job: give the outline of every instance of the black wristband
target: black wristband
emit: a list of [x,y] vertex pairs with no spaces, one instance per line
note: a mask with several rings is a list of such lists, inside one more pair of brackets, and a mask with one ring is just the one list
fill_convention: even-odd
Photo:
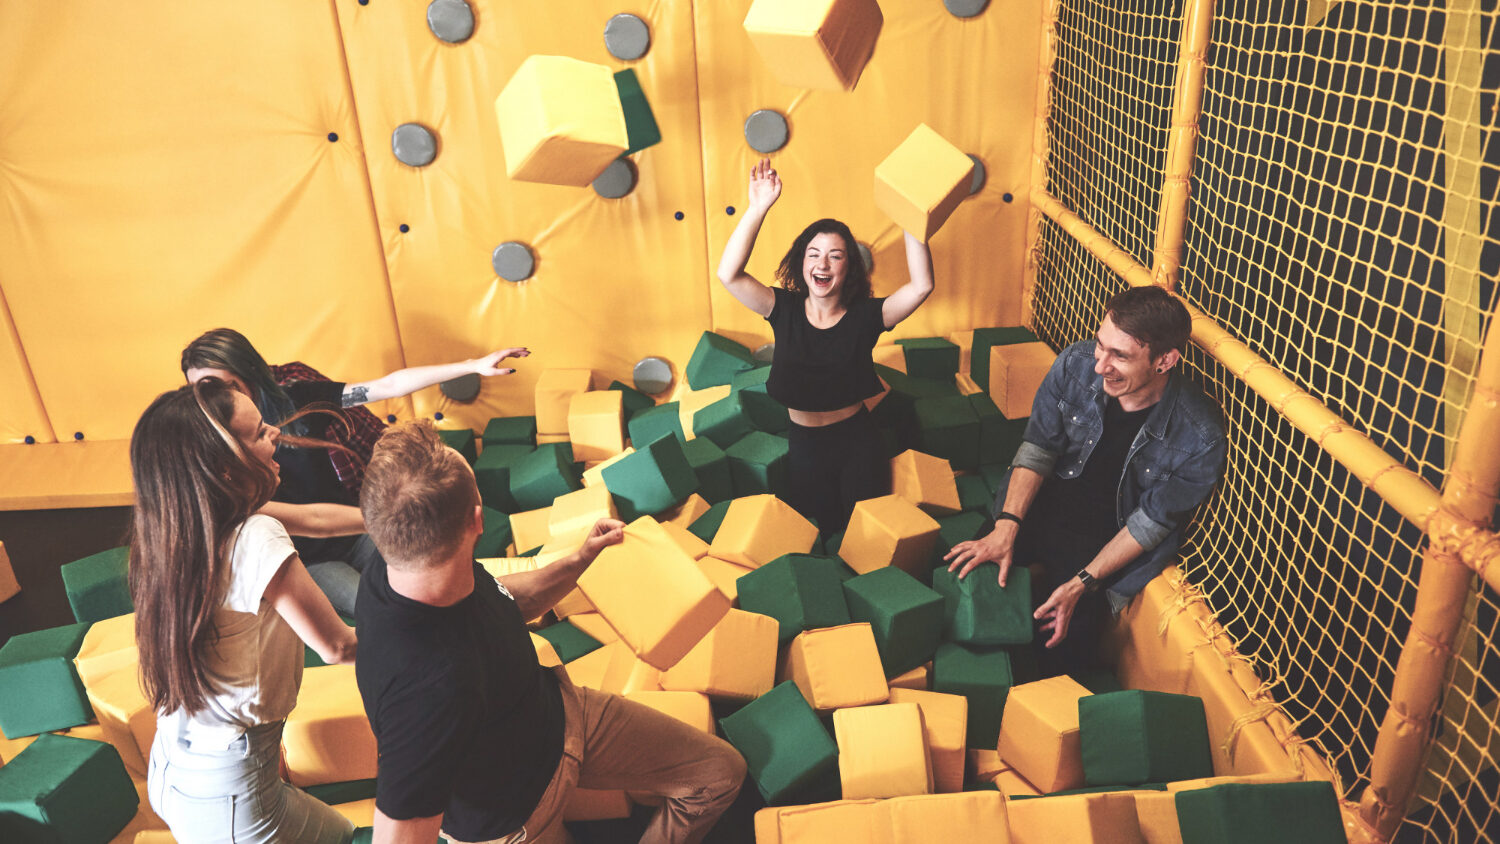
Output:
[[1014,522],[1019,525],[1022,523],[1022,517],[1006,511],[1002,511],[995,519],[996,522],[1006,520]]
[[1076,577],[1082,584],[1086,592],[1091,593],[1097,591],[1101,584],[1085,567],[1077,573]]

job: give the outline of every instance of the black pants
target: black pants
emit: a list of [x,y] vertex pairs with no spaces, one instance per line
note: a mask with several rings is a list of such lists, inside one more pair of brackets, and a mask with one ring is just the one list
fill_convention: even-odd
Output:
[[823,535],[828,536],[844,530],[857,501],[889,494],[891,487],[889,462],[885,456],[882,438],[869,413],[863,407],[852,417],[827,426],[805,427],[792,423],[788,432],[788,503],[804,516],[816,521]]

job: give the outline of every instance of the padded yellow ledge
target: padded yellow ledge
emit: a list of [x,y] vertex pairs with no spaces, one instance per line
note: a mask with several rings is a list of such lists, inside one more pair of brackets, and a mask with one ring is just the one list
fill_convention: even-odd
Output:
[[134,504],[127,440],[86,441],[79,442],[0,445],[0,510],[17,510],[126,506]]
[[612,72],[608,67],[561,56],[532,55],[522,63],[494,101],[508,177],[516,180],[586,187],[629,147],[625,118]]
[[836,801],[814,804],[767,808],[757,811],[754,822],[756,844],[868,844],[876,840],[885,819],[876,814],[881,801],[872,799]]
[[1079,730],[1078,700],[1091,693],[1069,676],[1063,675],[1012,687],[1006,700],[998,741],[998,752],[1004,761],[1045,793],[1074,789],[1085,785]]
[[919,124],[907,138],[875,168],[874,203],[905,231],[926,242],[937,232],[967,196],[973,164],[966,154],[925,124]]
[[888,699],[889,691],[869,623],[857,623],[834,627],[809,630],[797,635],[789,645],[786,672],[815,711],[825,712],[842,707],[881,703]]
[[896,494],[857,502],[838,553],[851,568],[862,574],[887,565],[896,566],[921,579],[929,565],[932,551],[940,526],[934,519],[908,500]]
[[625,435],[623,411],[623,393],[618,390],[600,390],[574,394],[570,399],[567,430],[575,461],[600,461],[619,455],[625,448]]
[[892,483],[892,493],[916,505],[929,515],[938,516],[952,515],[962,510],[953,469],[947,460],[914,450],[908,450],[891,459]]
[[966,757],[967,713],[967,699],[960,695],[908,689],[896,687],[891,689],[889,703],[914,703],[922,710],[925,739],[933,775],[933,790],[938,793],[950,793],[963,791]]
[[750,700],[772,690],[775,677],[779,626],[776,619],[731,608],[714,628],[674,666],[662,673],[660,682],[663,689],[698,692],[725,699]]
[[592,369],[546,369],[538,378],[534,392],[536,421],[538,434],[566,435],[568,431],[568,415],[573,395],[589,391],[592,381]]
[[1006,419],[1016,420],[1029,417],[1037,390],[1057,357],[1044,342],[1031,342],[991,347],[988,393]]
[[300,787],[376,777],[376,743],[365,713],[356,682],[354,666],[337,665],[305,669],[297,705],[287,717],[284,730],[283,754],[290,781]]
[[1136,815],[1133,792],[1108,792],[1061,796],[1009,802],[1007,808],[1012,841],[1018,844],[1056,844],[1063,841],[1072,844],[1145,844]]
[[844,799],[883,798],[932,793],[933,775],[926,745],[921,708],[912,702],[837,709],[833,714],[841,781]]
[[711,556],[751,568],[757,568],[787,553],[807,553],[811,551],[818,535],[818,529],[789,505],[772,494],[760,494],[732,500],[710,547]]
[[900,797],[885,801],[879,808],[887,834],[876,839],[880,844],[923,841],[940,842],[984,842],[988,844],[1008,844],[1011,840],[1006,801],[1002,795],[993,791],[974,792]]

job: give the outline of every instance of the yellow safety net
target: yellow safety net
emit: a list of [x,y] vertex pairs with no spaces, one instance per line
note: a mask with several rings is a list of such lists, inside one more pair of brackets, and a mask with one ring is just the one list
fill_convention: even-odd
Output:
[[[1451,465],[1463,412],[1476,394],[1478,360],[1500,273],[1500,220],[1495,216],[1500,154],[1495,134],[1500,76],[1500,11],[1495,3],[1357,2],[1066,0],[1053,7],[1051,90],[1046,109],[1046,193],[1067,210],[1042,220],[1034,243],[1031,312],[1038,335],[1058,346],[1091,336],[1109,295],[1142,278],[1152,268],[1167,215],[1161,194],[1174,169],[1173,120],[1191,120],[1190,185],[1177,290],[1184,299],[1395,461],[1436,490],[1468,477],[1466,466]],[[1429,524],[1376,492],[1380,471],[1335,460],[1324,441],[1289,422],[1284,401],[1267,399],[1203,348],[1188,353],[1188,369],[1222,405],[1231,441],[1228,474],[1184,547],[1181,571],[1203,589],[1227,632],[1272,686],[1269,694],[1328,759],[1344,798],[1358,802],[1374,780],[1377,736],[1398,692],[1397,665],[1412,626]],[[1453,652],[1433,719],[1397,725],[1434,738],[1396,840],[1500,841],[1499,707],[1500,703],[1500,600],[1493,588],[1474,578],[1452,647],[1435,646],[1438,660]],[[1200,57],[1181,54],[1185,22],[1193,13],[1212,15],[1207,48]],[[1201,100],[1183,105],[1183,78],[1200,73]],[[1099,233],[1085,237],[1054,219],[1069,212]]]

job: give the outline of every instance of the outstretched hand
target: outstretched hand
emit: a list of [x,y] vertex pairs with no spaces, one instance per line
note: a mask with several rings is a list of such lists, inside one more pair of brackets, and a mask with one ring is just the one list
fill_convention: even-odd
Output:
[[474,372],[484,377],[513,374],[516,370],[512,368],[498,368],[498,364],[505,359],[513,357],[518,358],[529,356],[529,350],[523,347],[514,347],[496,351],[472,361],[474,365]]
[[1083,593],[1082,585],[1074,578],[1055,589],[1046,601],[1034,613],[1034,618],[1042,622],[1040,629],[1043,634],[1051,633],[1044,646],[1049,649],[1054,648],[1067,636],[1072,616]]
[[750,205],[763,211],[769,209],[777,200],[781,193],[782,185],[779,175],[772,167],[768,158],[763,158],[751,169],[748,193]]
[[603,549],[609,546],[619,544],[623,539],[624,522],[614,519],[601,519],[595,524],[578,551],[580,557],[585,566],[589,565]]
[[1006,585],[1012,561],[1015,529],[1007,524],[1002,524],[980,539],[956,543],[943,559],[948,562],[948,571],[958,570],[958,578],[963,579],[976,567],[987,562],[996,562],[999,568],[998,583],[1002,588]]

